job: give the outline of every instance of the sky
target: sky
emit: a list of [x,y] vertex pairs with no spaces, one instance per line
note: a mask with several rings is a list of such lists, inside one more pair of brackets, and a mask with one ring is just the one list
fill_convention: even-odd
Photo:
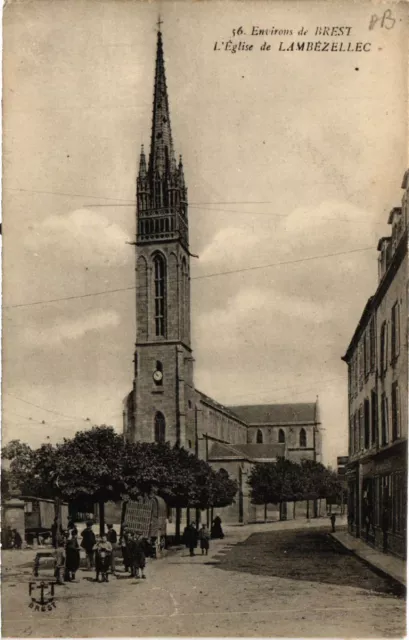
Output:
[[[335,466],[337,456],[347,454],[347,369],[342,359],[367,300],[377,286],[377,241],[389,232],[387,213],[401,202],[401,180],[407,165],[407,7],[403,4],[312,2],[156,2],[69,0],[62,3],[38,0],[8,4],[4,11],[3,239],[3,443],[17,437],[35,446],[45,441],[55,443],[92,424],[109,424],[122,431],[122,400],[132,387],[135,328],[135,254],[135,182],[141,143],[149,148],[158,13],[161,17],[174,147],[183,157],[189,197],[190,249],[200,257],[191,259],[192,332],[196,387],[224,404],[308,402],[319,396],[323,433],[324,463]],[[293,41],[371,42],[371,52],[319,52],[281,51]],[[350,37],[313,37],[316,26],[351,26]],[[253,51],[215,51],[215,42],[252,43]],[[294,31],[293,35],[251,36],[253,27]],[[246,34],[232,38],[232,30],[241,27]],[[269,51],[259,51],[264,41],[272,47]],[[296,36],[301,26],[310,34]]]

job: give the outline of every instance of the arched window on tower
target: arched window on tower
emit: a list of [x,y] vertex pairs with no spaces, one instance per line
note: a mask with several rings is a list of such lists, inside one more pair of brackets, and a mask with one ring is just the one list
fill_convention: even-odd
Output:
[[302,428],[299,435],[299,446],[302,447],[306,447],[307,445],[307,441],[306,432],[304,428]]
[[155,297],[155,332],[156,336],[165,336],[166,312],[166,266],[165,259],[160,255],[156,255],[154,259],[154,275]]
[[285,443],[285,434],[283,429],[280,429],[279,431],[278,438],[278,442],[281,443]]
[[256,443],[261,444],[263,443],[263,434],[260,428],[259,430],[258,428],[256,438]]
[[154,433],[155,442],[160,443],[165,443],[166,429],[166,424],[164,415],[160,411],[155,414],[154,424],[154,428],[155,434]]

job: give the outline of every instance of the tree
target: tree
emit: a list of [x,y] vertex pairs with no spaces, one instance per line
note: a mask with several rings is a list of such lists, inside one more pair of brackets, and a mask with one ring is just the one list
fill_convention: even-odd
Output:
[[[2,459],[9,461],[9,468],[4,470],[7,473],[2,477],[7,480],[7,486],[8,492],[16,492],[21,495],[32,496],[43,498],[53,498],[54,494],[49,475],[50,465],[53,467],[52,455],[53,447],[50,445],[43,445],[38,449],[32,449],[29,445],[18,440],[11,440],[2,450]],[[3,484],[3,492],[5,488]]]
[[278,494],[278,489],[279,479],[275,463],[257,463],[252,468],[248,479],[248,483],[250,486],[250,492],[251,502],[254,504],[265,505],[265,520],[266,518],[266,505],[269,503],[276,503],[276,499]]
[[212,469],[211,479],[210,477],[211,485],[211,491],[210,506],[218,508],[227,506],[233,503],[238,490],[238,486],[236,481],[231,479],[226,471],[222,469],[217,471]]
[[[251,499],[253,503],[266,505],[269,503],[280,505],[280,520],[283,516],[282,509],[282,503],[299,499],[300,495],[300,490],[299,465],[282,457],[278,457],[277,462],[259,463],[252,468],[248,482],[251,488]],[[266,508],[265,510],[265,520],[266,518]]]
[[331,470],[326,468],[323,464],[312,460],[302,460],[301,464],[304,489],[304,497],[307,501],[307,518],[309,515],[309,500],[314,500],[316,504],[316,499],[327,498],[341,495],[342,491],[342,486],[336,473]]
[[113,428],[104,425],[96,426],[89,430],[77,432],[73,439],[64,439],[63,444],[57,444],[54,461],[54,486],[61,497],[68,500],[86,498],[99,505],[100,527],[101,536],[104,531],[104,506],[107,501],[119,501],[128,488],[124,486],[122,470],[124,447],[123,437],[116,433]]

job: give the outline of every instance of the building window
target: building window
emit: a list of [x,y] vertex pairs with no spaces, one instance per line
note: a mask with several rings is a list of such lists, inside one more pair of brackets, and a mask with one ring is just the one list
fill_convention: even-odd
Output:
[[362,390],[364,382],[364,370],[365,366],[364,355],[364,341],[361,340],[361,341],[358,346],[358,356],[359,378],[359,390]]
[[166,300],[166,266],[164,258],[160,255],[156,255],[154,259],[154,275],[155,297],[155,332],[156,336],[165,336],[165,322]]
[[374,316],[371,320],[369,330],[369,338],[370,360],[370,371],[374,371],[375,367],[376,355],[376,339],[375,320]]
[[299,435],[299,446],[302,447],[306,447],[307,445],[307,441],[306,432],[304,428],[302,428]]
[[364,364],[365,378],[368,376],[370,369],[370,358],[369,337],[369,331],[367,331],[363,337]]
[[165,417],[160,411],[155,414],[154,424],[155,438],[155,442],[160,443],[165,443],[166,427]]
[[364,448],[367,449],[370,447],[370,411],[369,400],[365,398],[364,405]]
[[388,444],[389,438],[389,431],[388,408],[388,400],[384,392],[381,399],[381,444],[384,445]]
[[359,449],[363,450],[364,446],[364,408],[362,403],[359,409]]
[[354,450],[355,454],[358,451],[359,447],[359,437],[358,418],[358,413],[359,412],[355,411],[354,420]]
[[261,430],[259,429],[257,430],[256,439],[256,443],[261,444],[263,443],[263,434]]
[[400,437],[400,397],[398,383],[394,382],[392,385],[392,440],[394,441]]
[[400,348],[400,326],[399,305],[397,301],[392,308],[391,321],[391,343],[392,357],[392,361],[396,360],[399,354]]
[[371,391],[371,439],[372,445],[377,445],[379,440],[378,433],[378,404],[377,395],[375,391]]
[[386,321],[382,324],[380,338],[380,366],[381,370],[380,372],[382,376],[387,370],[388,346],[387,324]]
[[278,442],[281,443],[285,443],[285,434],[283,430],[284,429],[280,429],[279,431],[278,438]]

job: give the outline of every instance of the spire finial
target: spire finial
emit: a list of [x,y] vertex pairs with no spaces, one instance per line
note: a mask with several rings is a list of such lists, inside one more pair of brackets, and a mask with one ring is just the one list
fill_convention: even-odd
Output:
[[158,16],[157,26],[158,28],[158,32],[161,32],[161,26],[163,23],[162,19],[161,18],[160,13]]

